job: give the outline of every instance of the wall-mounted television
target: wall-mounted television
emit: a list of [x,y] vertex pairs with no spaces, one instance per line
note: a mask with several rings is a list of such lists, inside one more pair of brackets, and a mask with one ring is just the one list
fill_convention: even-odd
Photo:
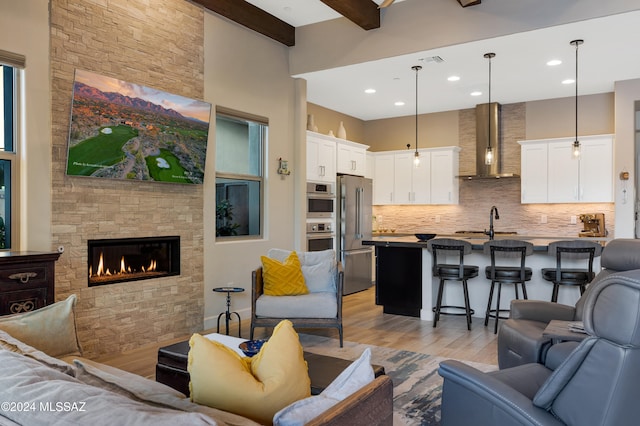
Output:
[[83,176],[99,178],[195,184],[203,184],[211,108],[210,103],[188,98],[78,69],[75,73],[66,173],[70,176]]

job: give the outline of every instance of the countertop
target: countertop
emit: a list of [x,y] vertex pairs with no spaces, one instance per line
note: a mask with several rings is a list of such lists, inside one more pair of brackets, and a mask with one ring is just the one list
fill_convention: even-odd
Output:
[[[369,240],[364,240],[361,244],[370,246],[393,247],[418,248],[427,248],[428,241],[420,241],[413,235],[399,234],[397,235],[380,235],[374,236]],[[545,252],[548,250],[548,246],[551,242],[563,240],[587,240],[600,242],[603,245],[612,238],[603,237],[589,238],[585,237],[581,238],[561,237],[530,236],[518,235],[498,235],[493,239],[514,239],[527,241],[532,243],[534,247],[534,251]],[[436,238],[452,238],[465,240],[471,243],[474,250],[482,250],[485,242],[489,240],[488,236],[483,237],[475,234],[461,234],[449,234],[437,235]]]

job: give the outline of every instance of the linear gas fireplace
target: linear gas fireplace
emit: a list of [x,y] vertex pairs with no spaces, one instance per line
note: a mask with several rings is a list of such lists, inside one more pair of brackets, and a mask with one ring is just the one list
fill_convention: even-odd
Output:
[[94,286],[110,284],[128,281],[141,280],[176,275],[180,275],[180,236],[167,236],[163,237],[132,238],[88,240],[88,286]]

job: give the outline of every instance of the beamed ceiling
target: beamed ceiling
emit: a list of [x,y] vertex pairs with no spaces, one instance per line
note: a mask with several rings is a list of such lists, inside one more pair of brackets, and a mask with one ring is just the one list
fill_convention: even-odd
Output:
[[[288,46],[295,46],[295,27],[252,4],[244,0],[191,0],[195,3],[199,4],[213,12]],[[320,1],[365,30],[380,28],[380,8],[373,0],[320,0]],[[480,0],[473,1],[467,0],[456,0],[464,7],[479,4]],[[385,7],[394,2],[385,1],[380,6]]]

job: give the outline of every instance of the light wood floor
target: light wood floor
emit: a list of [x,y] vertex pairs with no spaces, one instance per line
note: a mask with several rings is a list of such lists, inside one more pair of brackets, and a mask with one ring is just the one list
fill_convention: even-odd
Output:
[[[382,313],[382,306],[375,305],[375,292],[374,288],[344,297],[343,316],[344,340],[349,341],[425,353],[433,355],[491,364],[497,364],[497,344],[496,337],[493,333],[493,319],[486,328],[481,318],[473,318],[472,331],[467,331],[465,318],[461,316],[442,316],[435,329],[433,323],[416,318]],[[191,336],[185,336],[158,344],[150,345],[125,353],[100,358],[97,361],[137,374],[154,379],[155,369],[158,348],[187,339]],[[298,332],[338,338],[337,329],[305,329]],[[248,338],[250,323],[248,319],[242,321],[242,336]],[[271,330],[257,329],[255,338],[267,337]],[[231,332],[237,331],[237,324],[233,322]],[[209,333],[216,330],[207,330],[202,333]]]

